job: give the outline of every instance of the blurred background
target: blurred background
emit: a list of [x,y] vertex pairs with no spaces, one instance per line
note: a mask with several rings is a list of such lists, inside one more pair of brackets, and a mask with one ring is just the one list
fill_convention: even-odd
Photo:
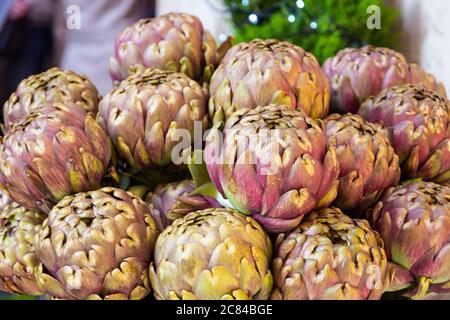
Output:
[[[183,11],[197,15],[221,43],[229,34],[233,34],[235,42],[244,41],[257,37],[286,39],[297,44],[314,53],[321,62],[343,47],[370,44],[392,47],[404,53],[409,60],[420,64],[450,88],[450,60],[446,58],[450,48],[450,20],[442,18],[442,14],[450,11],[450,1],[444,0],[358,0],[293,0],[281,1],[247,0],[29,0],[0,0],[0,73],[0,101],[2,105],[20,81],[28,76],[45,70],[54,65],[87,75],[104,95],[112,88],[108,73],[109,57],[113,55],[115,36],[128,25],[142,17],[149,17],[173,11]],[[373,12],[373,4],[380,9],[381,29],[369,29],[366,22]]]

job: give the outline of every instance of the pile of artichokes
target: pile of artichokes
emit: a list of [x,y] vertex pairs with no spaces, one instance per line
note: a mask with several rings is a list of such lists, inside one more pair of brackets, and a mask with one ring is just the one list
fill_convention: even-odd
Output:
[[450,106],[443,85],[418,65],[407,62],[404,56],[388,48],[346,48],[320,66],[313,55],[286,41],[257,39],[231,47],[228,40],[221,47],[197,17],[183,13],[173,13],[136,22],[118,35],[109,73],[116,88],[102,98],[87,77],[55,68],[22,81],[3,108],[5,122],[0,143],[0,292],[58,299],[185,299],[275,299],[279,300],[352,299],[356,300],[392,298],[442,299],[450,295]]

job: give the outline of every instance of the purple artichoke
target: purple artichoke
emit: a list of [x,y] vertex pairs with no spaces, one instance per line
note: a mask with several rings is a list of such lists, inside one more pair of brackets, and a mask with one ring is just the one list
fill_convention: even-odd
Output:
[[90,80],[83,76],[70,71],[63,71],[58,68],[52,68],[47,71],[36,75],[32,75],[20,83],[16,90],[5,104],[3,109],[5,126],[8,130],[14,122],[24,119],[33,111],[50,102],[69,101],[73,102],[87,112],[91,112],[96,113],[98,104],[101,98],[97,90]]
[[41,213],[30,211],[14,202],[2,192],[0,192],[2,203],[0,210],[0,291],[19,294],[34,295],[39,295],[41,292],[36,282],[34,271],[38,264],[37,259],[35,255],[34,238],[39,231],[46,215]]
[[383,246],[383,242],[377,232],[373,231],[366,220],[352,219],[342,213],[339,209],[331,207],[309,214],[296,229],[287,235],[280,234],[277,239],[273,264],[274,288],[272,292],[272,299],[277,300],[368,300],[379,299],[392,280],[392,270],[389,266]]
[[303,112],[290,109],[290,107],[270,105],[253,109],[240,110],[227,120],[224,131],[223,146],[218,144],[216,132],[212,131],[208,139],[205,151],[206,164],[212,181],[220,193],[230,201],[234,208],[245,214],[250,214],[268,230],[272,232],[283,232],[293,228],[299,224],[303,216],[317,207],[326,207],[335,199],[337,190],[339,169],[337,161],[335,147],[331,144],[327,147],[326,133],[322,129],[319,122],[308,117]]
[[301,48],[285,41],[256,39],[247,43],[240,43],[229,50],[212,76],[210,86],[211,95],[209,109],[210,116],[214,123],[224,121],[238,109],[247,109],[270,104],[283,104],[302,111],[312,118],[322,118],[326,116],[329,110],[330,84],[315,57]]
[[84,299],[131,300],[144,298],[150,291],[148,272],[157,236],[157,229],[149,208],[143,200],[122,190],[110,187],[69,196],[62,199],[50,212],[35,239],[36,255],[40,263],[35,271],[38,284],[44,293],[56,298],[79,300]]
[[450,105],[447,99],[425,88],[411,85],[405,85],[390,88],[385,90],[375,97],[371,97],[361,106],[359,114],[370,122],[379,122],[389,130],[391,141],[396,153],[398,154],[403,176],[409,178],[416,177],[441,183],[450,182]]
[[111,58],[110,65],[110,73],[113,80],[116,84],[128,77],[136,67],[146,67],[183,72],[191,78],[198,81],[203,80],[208,81],[217,63],[218,53],[215,40],[209,31],[204,29],[202,23],[197,17],[184,13],[170,13],[151,19],[143,19],[128,27],[117,36],[115,44],[115,57]]
[[194,195],[192,194],[196,188],[192,180],[184,180],[182,181],[158,185],[153,191],[154,192],[147,193],[145,187],[139,186],[131,187],[129,191],[145,199],[146,203],[150,205],[152,209],[152,216],[161,232],[175,220],[182,217],[191,212],[209,208],[219,208],[220,206],[214,198],[201,195]]
[[333,114],[325,119],[325,127],[328,137],[332,143],[336,143],[336,152],[340,169],[338,194],[335,203],[340,209],[359,213],[363,212],[376,203],[382,191],[400,181],[400,170],[398,158],[391,145],[387,134],[380,125],[367,122],[361,116],[349,114],[343,115]]
[[99,105],[98,121],[111,137],[120,157],[124,160],[133,168],[139,171],[143,171],[172,164],[171,153],[180,140],[175,136],[182,130],[186,130],[191,139],[194,135],[194,125],[197,120],[203,129],[207,127],[206,98],[201,86],[182,73],[152,69],[147,69],[131,76],[103,98]]
[[443,186],[430,182],[414,181],[404,185],[391,188],[385,193],[378,204],[368,214],[371,224],[380,234],[384,241],[387,255],[395,268],[395,276],[389,291],[403,290],[404,295],[414,298],[423,298],[430,294],[441,294],[450,293],[450,187]]
[[155,257],[150,267],[150,279],[157,300],[268,300],[272,288],[273,280],[270,269],[270,264],[272,253],[272,245],[270,239],[259,224],[251,218],[243,215],[234,210],[223,208],[211,208],[190,213],[184,217],[177,220],[160,234],[155,246]]
[[48,213],[53,206],[66,195],[97,188],[106,170],[111,158],[111,143],[109,138],[91,114],[78,107],[70,101],[55,103],[34,111],[24,120],[16,123],[2,139],[0,147],[0,184],[16,202],[31,210],[42,211]]
[[438,91],[445,96],[445,89],[442,84],[437,82],[434,77],[423,70],[420,66],[413,64],[408,64],[405,57],[400,53],[387,48],[368,46],[360,48],[347,48],[340,51],[333,57],[326,60],[323,66],[324,70],[331,82],[331,107],[333,111],[344,113],[348,112],[357,113],[360,106],[369,96],[378,94],[384,89],[392,86],[410,83],[420,84]]

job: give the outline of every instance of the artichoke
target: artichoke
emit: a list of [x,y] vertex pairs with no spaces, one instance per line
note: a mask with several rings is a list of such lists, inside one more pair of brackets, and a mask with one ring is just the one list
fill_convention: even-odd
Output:
[[67,100],[73,102],[87,112],[91,112],[96,113],[98,104],[100,100],[100,96],[97,90],[90,80],[83,76],[70,71],[63,71],[58,68],[54,67],[45,72],[31,76],[20,83],[15,93],[13,93],[5,104],[3,109],[5,126],[9,129],[15,121],[24,119],[33,111],[40,108],[49,102],[58,102]]
[[205,159],[210,177],[217,189],[236,209],[245,214],[250,214],[270,232],[283,232],[291,229],[299,224],[303,216],[317,207],[326,207],[335,199],[338,186],[339,168],[334,145],[331,143],[327,146],[326,132],[322,130],[320,121],[309,118],[303,112],[291,109],[287,106],[270,105],[253,109],[240,110],[227,120],[224,131],[223,146],[216,139],[216,132],[212,130],[208,137],[205,152]]
[[257,39],[246,43],[241,43],[233,47],[228,51],[211,78],[209,110],[210,116],[214,123],[224,121],[238,109],[249,109],[270,104],[283,104],[302,111],[312,118],[322,118],[326,116],[329,108],[330,86],[326,77],[315,57],[301,48],[290,43],[277,40],[263,40]]
[[208,81],[217,63],[218,55],[215,39],[209,31],[204,29],[202,23],[197,17],[184,13],[169,13],[155,18],[143,19],[128,27],[117,36],[115,44],[115,56],[110,61],[110,75],[116,84],[125,79],[137,68],[144,67],[183,72],[192,79],[199,81],[203,80]]
[[450,182],[450,105],[447,99],[425,88],[411,85],[404,85],[390,88],[385,90],[375,97],[371,97],[361,106],[359,114],[369,121],[382,123],[389,131],[392,144],[398,155],[404,177],[409,178],[416,177],[441,183]]
[[50,212],[35,240],[36,255],[40,263],[36,270],[36,277],[39,287],[48,295],[62,299],[141,299],[150,293],[148,270],[157,236],[156,224],[152,218],[150,210],[143,200],[122,190],[110,187],[106,187],[99,190],[68,196],[62,199]]
[[155,216],[153,216],[161,232],[175,220],[182,217],[191,212],[209,208],[216,208],[220,206],[214,199],[206,196],[190,194],[196,189],[192,180],[186,180],[179,182],[174,182],[166,184],[158,185],[153,192],[149,193],[146,197],[146,203],[153,205]]
[[34,111],[24,120],[16,123],[3,138],[0,147],[0,184],[16,202],[31,210],[49,212],[53,205],[65,196],[72,193],[94,189],[98,187],[111,158],[111,144],[109,138],[92,116],[91,114],[76,106],[73,102],[66,101],[51,104]]
[[371,229],[367,221],[362,219],[353,220],[334,207],[330,207],[309,214],[296,229],[287,235],[280,234],[276,242],[275,257],[273,262],[274,288],[271,299],[278,300],[354,300],[379,299],[392,279],[392,270],[389,266],[383,246],[383,242],[377,233]]
[[172,164],[171,154],[174,148],[179,142],[178,134],[182,129],[187,131],[189,139],[194,136],[194,126],[197,120],[200,124],[200,129],[205,129],[207,125],[206,104],[206,97],[200,85],[183,74],[155,69],[147,69],[131,76],[103,98],[99,105],[98,121],[111,137],[120,157],[128,163],[134,170],[143,171]]
[[408,64],[405,57],[400,53],[390,49],[381,47],[365,46],[361,48],[347,48],[340,51],[335,56],[327,59],[322,67],[331,83],[331,107],[333,111],[344,113],[346,112],[357,113],[360,106],[369,96],[378,94],[384,89],[392,86],[410,83],[420,84],[432,89],[436,90],[445,96],[445,89],[442,83],[438,83],[432,75],[427,73],[420,66],[413,64]]
[[207,300],[216,300],[220,299],[233,300],[255,299],[260,300],[268,299],[272,288],[272,276],[270,270],[270,262],[272,249],[270,240],[263,230],[252,218],[244,216],[233,210],[222,208],[218,209],[209,209],[193,212],[178,220],[162,232],[157,241],[155,249],[155,258],[150,268],[150,277],[155,296],[159,300],[177,299],[190,300],[194,299]]
[[336,152],[340,169],[338,193],[335,205],[344,210],[351,210],[355,213],[362,213],[376,203],[382,191],[400,181],[400,170],[398,158],[385,132],[380,125],[367,122],[359,116],[350,114],[342,115],[334,114],[325,119],[325,128],[330,141],[336,142]]
[[[38,263],[37,259],[34,252],[34,237],[38,232],[46,216],[42,213],[30,211],[10,200],[1,207],[0,218],[0,291],[19,294],[34,295],[38,295],[41,293],[37,285],[34,274],[34,270]],[[9,198],[2,193],[2,199]]]
[[450,187],[442,186],[431,182],[414,181],[388,189],[379,202],[368,214],[371,224],[380,234],[384,241],[387,255],[395,268],[395,275],[394,280],[389,290],[394,291],[402,290],[404,295],[413,298],[423,298],[429,295],[450,293]]

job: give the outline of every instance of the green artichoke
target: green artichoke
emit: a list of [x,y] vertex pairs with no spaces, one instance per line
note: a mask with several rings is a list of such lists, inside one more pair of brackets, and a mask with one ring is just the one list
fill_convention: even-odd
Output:
[[37,295],[41,293],[37,285],[34,274],[34,270],[38,263],[37,259],[34,252],[34,237],[40,229],[41,225],[45,218],[45,214],[41,213],[30,211],[9,199],[5,194],[1,193],[2,201],[2,205],[0,209],[0,291],[18,294]]
[[450,182],[450,105],[447,99],[433,91],[417,86],[406,85],[389,88],[385,90],[378,95],[370,98],[360,107],[359,114],[371,122],[379,122],[389,130],[391,141],[402,167],[402,173],[405,178],[421,178],[426,181],[430,180],[440,183]]
[[334,56],[325,61],[323,68],[331,83],[331,107],[333,111],[344,113],[348,112],[357,113],[360,106],[369,96],[378,94],[384,89],[392,86],[410,83],[422,85],[439,92],[445,96],[445,89],[442,83],[437,82],[433,76],[425,71],[419,66],[414,64],[409,64],[404,56],[400,53],[390,49],[381,47],[365,46],[361,48],[347,48],[340,51]]
[[110,61],[110,74],[113,80],[117,84],[128,77],[136,67],[146,67],[183,72],[192,79],[208,81],[217,63],[218,55],[215,39],[209,31],[204,29],[200,20],[195,16],[184,13],[169,13],[155,18],[143,19],[128,27],[117,36],[115,44],[115,55]]
[[371,229],[366,220],[351,219],[336,208],[331,207],[320,211],[316,211],[308,215],[297,228],[288,235],[280,234],[277,239],[275,253],[275,258],[273,262],[274,286],[271,299],[278,300],[356,300],[379,299],[391,281],[393,269],[389,267],[383,246],[383,242],[377,233]]
[[293,109],[300,109],[312,118],[322,118],[326,116],[329,110],[330,86],[326,77],[315,57],[301,48],[285,41],[256,39],[247,43],[237,44],[228,51],[211,78],[210,89],[209,114],[214,123],[224,121],[238,109],[249,109],[270,104],[280,104],[287,105]]
[[150,268],[150,278],[157,300],[179,299],[188,300],[194,299],[207,300],[225,299],[229,300],[256,299],[261,300],[268,299],[272,288],[272,277],[269,269],[272,249],[270,240],[261,227],[252,219],[229,209],[217,208],[193,212],[178,220],[162,232],[157,241],[155,249],[155,258]]
[[367,122],[359,116],[350,114],[343,115],[333,114],[325,119],[325,128],[328,137],[332,143],[336,143],[336,152],[340,169],[338,193],[335,205],[346,211],[350,210],[354,213],[362,213],[374,205],[383,191],[387,188],[397,184],[400,179],[400,170],[398,158],[391,145],[387,134],[380,125]]
[[185,180],[183,181],[159,185],[151,193],[147,194],[146,199],[145,199],[147,203],[153,205],[155,216],[153,216],[161,232],[175,220],[182,217],[191,212],[209,208],[217,208],[221,206],[212,198],[200,195],[192,195],[191,193],[196,189],[192,180]]
[[96,113],[98,104],[101,98],[97,90],[90,80],[83,76],[70,71],[63,71],[58,68],[54,67],[45,72],[31,76],[21,82],[17,88],[15,93],[13,93],[5,104],[3,109],[5,126],[8,130],[14,122],[24,119],[33,111],[40,108],[49,102],[58,102],[67,100],[73,102],[87,112],[91,112]]
[[34,111],[24,120],[16,123],[3,138],[0,145],[0,185],[7,190],[10,197],[28,209],[48,213],[55,203],[68,194],[94,189],[98,187],[110,161],[111,155],[111,146],[110,139],[91,115],[71,102],[66,101],[52,104]]
[[62,199],[50,212],[35,240],[36,255],[41,265],[35,269],[38,286],[48,295],[62,299],[141,299],[150,293],[148,270],[157,236],[157,230],[149,208],[142,199],[122,190],[110,187],[106,187],[99,190],[68,196]]
[[320,121],[309,118],[303,112],[291,109],[287,106],[270,105],[253,109],[240,110],[227,120],[224,131],[223,145],[219,144],[217,132],[213,131],[208,135],[205,151],[205,160],[210,177],[217,189],[236,209],[245,214],[250,214],[270,232],[282,232],[290,230],[299,224],[303,216],[316,208],[326,207],[336,198],[339,170],[335,147],[331,142],[327,147],[326,133],[322,130]]
[[413,181],[403,185],[391,188],[385,193],[374,209],[369,211],[368,216],[372,226],[379,232],[384,241],[387,255],[395,268],[395,278],[388,291],[397,291],[402,290],[402,294],[409,297],[419,299],[429,295],[450,293],[450,187],[442,186],[431,182]]
[[200,129],[206,129],[207,125],[206,104],[206,97],[200,85],[182,73],[152,69],[147,69],[131,76],[103,98],[99,105],[99,111],[97,120],[111,137],[120,157],[128,163],[134,170],[143,171],[172,164],[172,150],[179,142],[178,134],[182,130],[187,131],[188,137],[192,139],[194,132],[195,122],[200,123]]

